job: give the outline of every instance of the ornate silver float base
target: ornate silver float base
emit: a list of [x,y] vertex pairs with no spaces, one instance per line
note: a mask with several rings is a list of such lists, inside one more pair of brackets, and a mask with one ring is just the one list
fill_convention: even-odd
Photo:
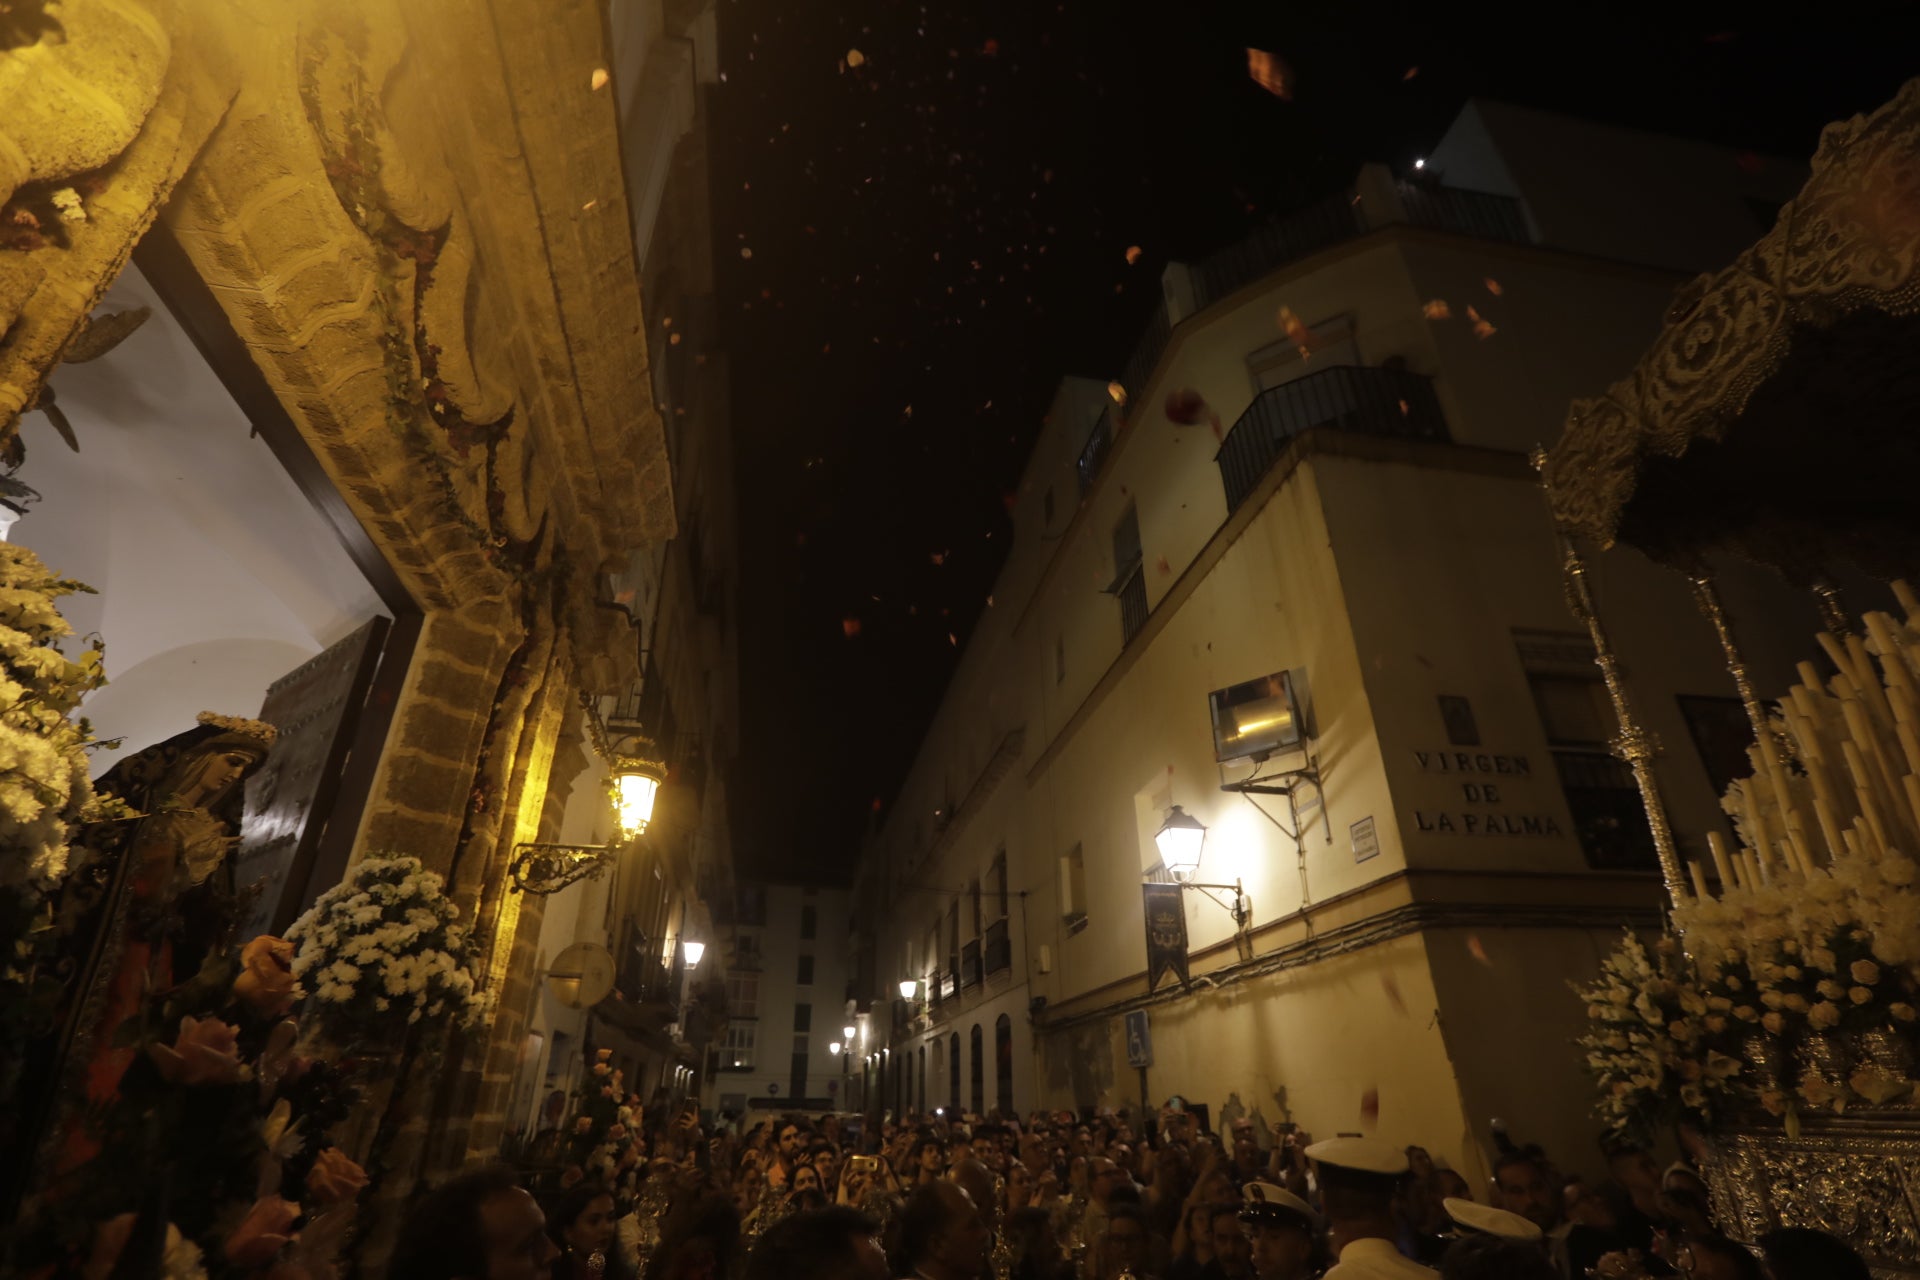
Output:
[[1867,1259],[1877,1277],[1892,1280],[1920,1279],[1920,1111],[1906,1110],[1803,1117],[1799,1137],[1790,1139],[1779,1121],[1735,1125],[1717,1135],[1706,1168],[1716,1214],[1730,1235],[1750,1241],[1782,1226],[1814,1227],[1844,1239]]

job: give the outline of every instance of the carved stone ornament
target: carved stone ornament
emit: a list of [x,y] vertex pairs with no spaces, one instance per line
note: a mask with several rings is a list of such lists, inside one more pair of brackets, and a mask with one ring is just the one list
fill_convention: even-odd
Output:
[[1706,1167],[1716,1218],[1736,1238],[1753,1240],[1781,1226],[1814,1227],[1844,1239],[1867,1260],[1878,1277],[1920,1277],[1920,1114],[1910,1110],[1899,1113],[1802,1119],[1797,1135],[1791,1135],[1778,1123],[1735,1127],[1716,1136]]
[[[1859,486],[1861,478],[1897,465],[1881,421],[1903,422],[1920,395],[1920,380],[1906,372],[1920,317],[1920,83],[1914,80],[1878,111],[1826,128],[1806,185],[1762,238],[1723,271],[1691,280],[1675,297],[1663,330],[1632,372],[1599,397],[1577,401],[1544,470],[1551,508],[1562,527],[1606,545],[1625,540],[1671,562],[1687,562],[1710,546],[1741,551],[1802,577],[1838,551],[1873,569],[1906,569],[1920,546],[1920,534]],[[1829,486],[1807,477],[1825,466],[1856,480]],[[1844,491],[1844,500],[1822,495],[1828,487]]]
[[225,111],[236,86],[217,38],[195,30],[193,59],[175,56],[194,11],[163,0],[62,0],[31,23],[9,26],[0,40],[0,447],[8,442],[22,413],[36,406],[46,376],[62,358],[72,357],[92,311]]

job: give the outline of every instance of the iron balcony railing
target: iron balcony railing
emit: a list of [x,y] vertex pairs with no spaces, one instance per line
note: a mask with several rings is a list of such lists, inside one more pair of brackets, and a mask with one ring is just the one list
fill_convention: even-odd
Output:
[[1521,202],[1516,198],[1457,188],[1401,183],[1397,189],[1402,206],[1411,224],[1454,232],[1482,239],[1526,243],[1532,239]]
[[960,976],[962,986],[968,988],[977,986],[981,983],[983,976],[981,964],[981,945],[979,940],[972,940],[963,945],[961,959]]
[[1304,209],[1269,222],[1241,240],[1198,261],[1190,268],[1196,309],[1202,309],[1244,285],[1296,260],[1362,233],[1368,229],[1351,189],[1343,189]]
[[[1399,221],[1393,217],[1368,218],[1355,189],[1349,186],[1261,227],[1244,238],[1190,265],[1193,311],[1186,318],[1271,272],[1322,250]],[[1395,188],[1404,223],[1490,240],[1528,244],[1532,240],[1523,205],[1517,198],[1470,190],[1401,182]],[[1127,360],[1119,380],[1130,405],[1140,400],[1175,328],[1164,301],[1155,308]],[[1090,487],[1110,451],[1114,434],[1111,407],[1094,429],[1080,458],[1080,485],[1083,493]]]
[[985,971],[990,975],[1011,969],[1011,957],[1010,938],[1007,919],[1003,917],[987,926],[985,933],[983,950]]
[[1259,483],[1293,437],[1310,430],[1324,428],[1398,438],[1445,441],[1449,434],[1430,379],[1407,371],[1376,367],[1332,366],[1265,391],[1255,398],[1228,434],[1216,458],[1222,477],[1229,513],[1235,511]]
[[1080,493],[1084,495],[1091,487],[1105,463],[1113,442],[1112,407],[1108,406],[1099,416],[1081,450],[1077,466]]

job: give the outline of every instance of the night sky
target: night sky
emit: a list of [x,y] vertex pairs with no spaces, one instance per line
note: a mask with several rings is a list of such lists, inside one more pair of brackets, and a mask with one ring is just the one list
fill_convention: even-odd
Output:
[[[1532,6],[1527,20],[1460,17],[1465,5],[1144,3],[1139,0],[971,0],[923,5],[892,0],[719,0],[724,81],[713,94],[713,176],[722,340],[730,359],[742,526],[742,759],[732,787],[741,873],[844,881],[877,808],[890,803],[994,579],[1010,534],[1005,508],[1059,377],[1116,377],[1172,259],[1189,260],[1346,183],[1366,159],[1404,170],[1438,138],[1469,96],[1487,97],[1774,154],[1810,156],[1822,124],[1878,105],[1920,67],[1915,4],[1829,6],[1777,24],[1680,5],[1626,11],[1668,15],[1660,27],[1593,6]],[[1273,52],[1290,69],[1291,101],[1275,96],[1248,77],[1248,48]],[[1559,31],[1572,17],[1609,26]]]

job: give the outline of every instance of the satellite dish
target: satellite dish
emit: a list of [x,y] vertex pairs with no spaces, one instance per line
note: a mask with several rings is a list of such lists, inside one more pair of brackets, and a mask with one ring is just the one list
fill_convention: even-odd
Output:
[[578,1010],[596,1005],[612,992],[615,978],[615,966],[612,954],[605,946],[594,942],[576,942],[563,950],[555,960],[547,975],[550,994],[561,1006]]

